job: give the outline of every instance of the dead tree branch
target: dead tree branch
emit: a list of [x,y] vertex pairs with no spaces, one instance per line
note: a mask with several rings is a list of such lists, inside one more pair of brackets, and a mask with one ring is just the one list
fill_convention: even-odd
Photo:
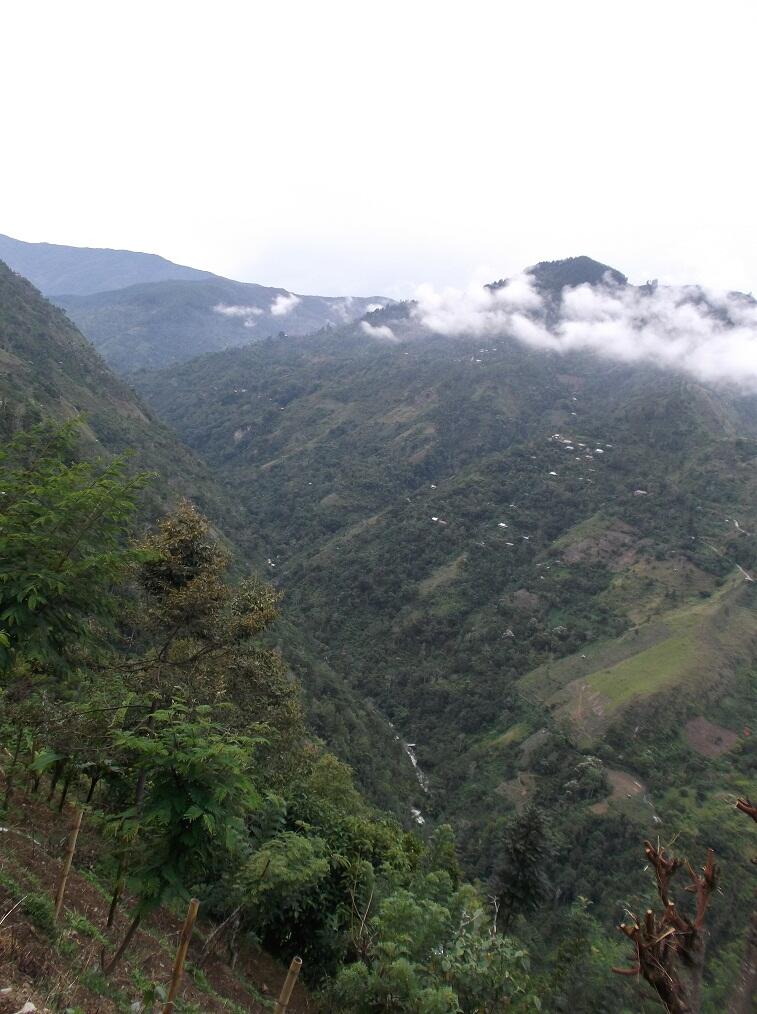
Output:
[[[708,904],[719,879],[713,851],[708,849],[706,862],[699,873],[687,862],[667,854],[662,846],[655,847],[648,840],[644,845],[646,856],[654,872],[657,891],[664,909],[658,914],[649,908],[642,919],[632,917],[634,922],[621,924],[620,929],[632,943],[634,948],[631,967],[612,970],[618,974],[641,977],[652,987],[669,1014],[696,1014],[699,1008],[706,938],[705,922]],[[695,895],[695,910],[692,918],[679,908],[671,895],[671,881],[681,868],[686,868],[691,883],[684,889]]]

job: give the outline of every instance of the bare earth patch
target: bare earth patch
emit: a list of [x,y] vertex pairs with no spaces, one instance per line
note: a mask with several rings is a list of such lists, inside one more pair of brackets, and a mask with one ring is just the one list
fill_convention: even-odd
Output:
[[532,796],[536,785],[536,779],[534,775],[528,772],[519,772],[516,778],[501,783],[496,787],[495,791],[513,804],[516,808],[521,809],[529,800]]
[[684,731],[688,745],[697,752],[704,756],[712,758],[719,756],[733,748],[739,739],[738,734],[703,717],[698,717],[688,721],[684,727]]
[[610,803],[640,796],[646,791],[645,785],[629,773],[616,769],[606,769],[611,788],[611,794],[605,799],[594,804],[589,808],[593,813],[604,814],[608,812]]
[[594,563],[601,562],[613,571],[625,568],[635,563],[637,552],[636,544],[637,539],[632,528],[621,521],[615,521],[612,526],[596,535],[584,538],[567,547],[562,554],[565,561],[569,563],[584,562]]

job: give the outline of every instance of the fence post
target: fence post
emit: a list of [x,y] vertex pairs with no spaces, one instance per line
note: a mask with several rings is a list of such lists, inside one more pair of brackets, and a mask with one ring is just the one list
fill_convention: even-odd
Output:
[[172,1014],[174,1007],[174,1001],[177,993],[190,940],[200,903],[199,900],[193,898],[190,901],[182,930],[176,955],[172,977],[166,1003],[163,1008],[163,1014]]
[[82,822],[83,816],[83,810],[78,808],[69,838],[67,851],[57,890],[55,902],[54,920],[57,922],[62,909],[67,881],[70,871],[77,843],[78,836]]
[[289,969],[278,999],[275,1005],[274,1010],[275,1014],[286,1014],[287,1007],[302,965],[302,959],[299,957],[294,957],[291,962]]

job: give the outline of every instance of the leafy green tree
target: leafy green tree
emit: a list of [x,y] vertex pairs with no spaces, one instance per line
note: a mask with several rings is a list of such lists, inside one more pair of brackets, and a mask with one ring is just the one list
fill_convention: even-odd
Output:
[[244,692],[244,680],[251,682],[256,666],[265,669],[264,679],[274,674],[278,657],[253,641],[270,626],[277,614],[278,595],[271,587],[253,577],[235,584],[226,579],[231,558],[211,532],[210,524],[191,503],[183,501],[138,544],[139,563],[135,571],[135,596],[131,611],[131,621],[125,631],[125,646],[136,645],[137,650],[130,665],[135,689],[153,695],[157,701],[169,701],[177,686],[191,700],[207,704],[232,699],[236,708],[242,707],[246,723],[260,720],[260,714],[253,717]]
[[383,897],[370,921],[371,946],[361,962],[341,968],[327,992],[335,1008],[349,1014],[389,1011],[425,1014],[448,1012],[471,1014],[490,1011],[538,1009],[539,1001],[531,986],[527,953],[513,941],[495,932],[490,918],[473,886],[465,885],[455,890],[447,872],[437,871],[414,879],[408,887],[400,888]]
[[145,484],[146,476],[128,477],[122,460],[105,463],[74,460],[78,420],[58,426],[43,424],[17,434],[0,452],[0,673],[7,673],[20,657],[61,674],[69,668],[72,656],[81,655],[83,648],[96,642],[103,623],[113,618],[115,602],[112,587],[134,555],[124,544],[124,529],[135,508],[135,494]]
[[560,921],[561,940],[554,951],[552,967],[544,982],[543,991],[553,1011],[574,1014],[615,1014],[624,1009],[624,991],[617,979],[607,974],[608,968],[621,962],[624,954],[623,947],[616,941],[608,937],[606,930],[590,913],[588,900],[580,896]]
[[307,836],[290,831],[283,831],[267,841],[244,865],[239,876],[239,885],[245,901],[245,906],[252,915],[254,925],[264,925],[267,912],[275,912],[278,919],[297,921],[302,918],[308,919],[308,910],[317,907],[320,902],[317,887],[330,871],[330,855],[327,843],[317,835]]
[[229,861],[245,845],[245,818],[260,803],[251,775],[252,757],[260,739],[232,735],[212,718],[208,706],[192,707],[176,702],[151,714],[149,726],[116,733],[115,746],[133,755],[133,765],[147,772],[144,801],[113,818],[113,824],[134,846],[130,864],[130,883],[137,898],[136,912],[121,944],[106,968],[109,973],[116,966],[146,913],[174,898],[187,899],[190,888],[202,884],[220,851]]

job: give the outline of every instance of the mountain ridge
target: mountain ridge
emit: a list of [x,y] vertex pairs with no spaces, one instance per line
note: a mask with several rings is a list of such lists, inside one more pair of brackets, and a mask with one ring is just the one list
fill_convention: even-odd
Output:
[[113,248],[83,247],[45,242],[33,243],[0,234],[0,259],[29,280],[47,296],[62,294],[82,294],[119,288],[140,282],[174,279],[206,279],[216,277],[213,273],[174,263],[156,254]]

